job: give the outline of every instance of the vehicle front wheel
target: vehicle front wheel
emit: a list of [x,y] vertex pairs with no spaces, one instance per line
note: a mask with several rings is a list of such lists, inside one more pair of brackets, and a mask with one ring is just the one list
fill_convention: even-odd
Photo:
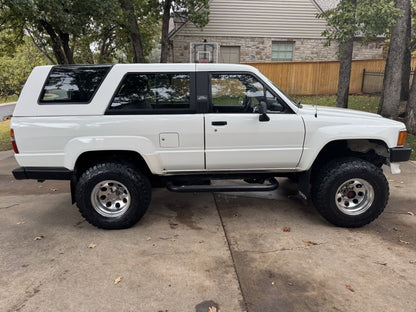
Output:
[[323,217],[336,226],[347,227],[360,227],[369,223],[376,219],[383,211],[387,203],[389,195],[389,188],[388,183],[381,169],[369,162],[360,159],[352,158],[333,160],[321,169],[312,188],[312,199],[317,210]]
[[91,224],[100,228],[107,229],[122,229],[131,227],[139,221],[146,211],[151,201],[151,186],[147,178],[138,171],[127,165],[116,163],[102,163],[92,167],[83,173],[76,186],[76,201],[80,212],[85,219]]

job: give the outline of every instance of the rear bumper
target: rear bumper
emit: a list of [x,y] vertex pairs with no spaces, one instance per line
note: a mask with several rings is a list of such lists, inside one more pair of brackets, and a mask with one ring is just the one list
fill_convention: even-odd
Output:
[[410,157],[412,150],[413,149],[408,146],[402,146],[404,147],[399,147],[391,148],[390,151],[390,162],[400,162],[407,161],[411,158]]
[[26,179],[45,180],[71,180],[74,172],[65,168],[57,167],[21,167],[13,170],[12,172],[15,179],[20,180]]

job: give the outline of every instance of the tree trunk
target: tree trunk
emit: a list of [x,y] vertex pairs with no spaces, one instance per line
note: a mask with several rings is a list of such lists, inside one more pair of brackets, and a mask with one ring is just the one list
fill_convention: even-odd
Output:
[[133,60],[134,63],[144,63],[145,59],[143,49],[140,30],[138,25],[137,18],[134,13],[134,8],[133,3],[129,0],[121,0],[121,6],[123,10],[126,15],[126,22],[125,26],[127,29],[130,36],[131,44],[132,48]]
[[161,48],[161,57],[160,62],[162,63],[166,63],[168,62],[169,52],[169,41],[168,37],[169,31],[170,9],[171,11],[172,0],[166,0],[164,1],[163,10],[162,27]]
[[33,34],[27,29],[24,30],[29,34],[29,35],[33,43],[42,54],[51,61],[52,64],[56,64],[57,63],[55,59],[53,59],[53,56],[48,53],[45,48],[45,45],[38,44],[33,36]]
[[392,28],[390,45],[384,74],[383,87],[378,113],[385,117],[394,119],[397,118],[399,110],[402,79],[402,66],[405,52],[406,34],[406,28],[407,20],[410,8],[410,0],[397,0],[396,7],[402,11],[403,15]]
[[416,79],[413,79],[413,80],[409,95],[409,98],[406,109],[406,127],[408,132],[414,135],[416,135]]
[[336,107],[348,108],[348,98],[350,82],[351,69],[353,50],[354,37],[351,37],[342,45],[341,50],[340,68],[339,73],[339,78],[337,96],[337,100]]
[[400,97],[401,101],[407,101],[409,97],[410,80],[411,68],[411,53],[410,49],[411,33],[411,10],[409,10],[406,23],[406,36],[405,51],[404,58],[402,66],[402,76],[401,91],[401,95]]
[[45,21],[40,21],[41,26],[44,28],[50,37],[54,54],[58,64],[68,64],[68,62],[62,50],[61,46],[61,42],[55,31],[51,25]]
[[63,33],[59,33],[59,36],[62,44],[63,50],[65,54],[68,64],[75,64],[73,56],[73,53],[69,45],[69,34]]

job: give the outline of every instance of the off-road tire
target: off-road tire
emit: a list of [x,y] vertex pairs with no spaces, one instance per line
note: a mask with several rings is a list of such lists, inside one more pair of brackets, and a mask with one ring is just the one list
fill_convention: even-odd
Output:
[[[84,172],[81,176],[76,186],[76,200],[78,208],[83,217],[91,224],[99,228],[106,229],[123,229],[128,228],[136,224],[142,217],[146,211],[151,201],[151,186],[147,177],[131,166],[119,163],[108,162],[95,165]],[[116,215],[106,215],[105,211],[106,207],[103,205],[104,210],[99,206],[100,199],[99,195],[101,191],[100,187],[105,185],[108,189],[111,186],[118,185],[121,190],[125,190],[126,195],[126,199],[122,198],[120,202],[124,207],[125,210],[121,209]],[[100,195],[105,198],[106,195]],[[124,205],[123,201],[127,202]]]
[[[319,213],[327,220],[331,223],[337,226],[350,228],[361,227],[375,220],[383,211],[387,203],[389,195],[389,186],[386,178],[381,169],[369,162],[356,158],[344,158],[333,160],[319,170],[311,190],[312,200]],[[352,185],[349,192],[345,194],[343,192],[348,185]],[[357,194],[357,190],[354,185],[362,188],[363,192],[359,191],[360,197]],[[357,212],[352,208],[356,204]],[[360,204],[363,208],[360,210]],[[349,204],[351,207],[345,206]]]

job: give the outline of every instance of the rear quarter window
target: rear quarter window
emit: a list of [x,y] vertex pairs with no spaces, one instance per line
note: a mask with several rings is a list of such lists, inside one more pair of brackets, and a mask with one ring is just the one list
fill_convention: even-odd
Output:
[[102,65],[100,66],[56,66],[52,68],[46,81],[39,99],[39,104],[86,104],[90,103],[95,93],[98,89],[107,74],[111,68],[111,65]]

